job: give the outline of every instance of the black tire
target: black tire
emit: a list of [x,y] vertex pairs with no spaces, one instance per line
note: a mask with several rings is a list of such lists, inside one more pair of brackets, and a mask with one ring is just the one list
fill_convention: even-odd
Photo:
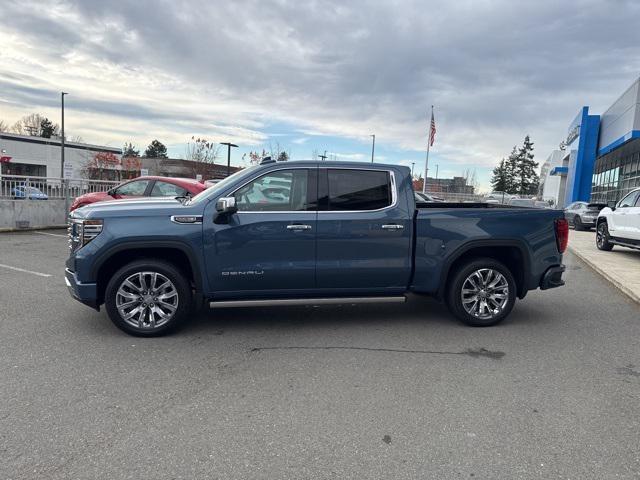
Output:
[[[447,305],[451,312],[460,320],[467,325],[475,327],[485,327],[495,325],[508,316],[514,306],[517,293],[516,282],[510,270],[503,263],[491,258],[476,258],[458,268],[454,273],[448,285],[448,290],[446,298]],[[483,318],[479,314],[473,315],[463,306],[463,287],[473,273],[483,270],[492,270],[499,273],[506,282],[506,286],[501,287],[502,294],[506,291],[507,296],[504,302],[498,307],[491,306],[494,299],[486,298],[485,294],[491,296],[491,289],[482,289],[481,298],[485,298],[484,303],[489,309],[490,316]],[[481,303],[480,295],[476,295],[476,301]],[[501,280],[500,285],[505,285]]]
[[[189,281],[183,272],[171,263],[156,259],[142,259],[130,263],[119,269],[111,278],[106,288],[105,295],[105,307],[112,322],[120,329],[131,335],[145,337],[161,336],[174,330],[184,323],[189,317],[192,307],[192,290]],[[125,295],[140,295],[123,283],[135,276],[133,283],[137,286],[142,283],[141,289],[151,283],[165,279],[170,281],[170,285],[163,290],[146,290],[146,295],[138,300],[133,299],[131,308],[139,308],[141,313],[128,320],[122,316],[117,303]],[[128,289],[119,295],[119,289],[124,286]],[[163,296],[167,296],[167,302],[158,299]],[[161,318],[160,314],[168,315],[169,319]],[[173,305],[173,311],[166,308],[169,304]],[[144,283],[136,281],[141,275]],[[159,322],[152,321],[157,316]],[[163,285],[154,285],[160,287]]]
[[577,215],[576,215],[573,220],[574,228],[577,231],[584,231],[585,229],[584,225],[582,223],[581,218]]
[[613,249],[614,245],[610,242],[610,238],[608,230],[608,225],[606,221],[602,221],[597,225],[596,232],[596,245],[599,250],[606,251],[610,251]]

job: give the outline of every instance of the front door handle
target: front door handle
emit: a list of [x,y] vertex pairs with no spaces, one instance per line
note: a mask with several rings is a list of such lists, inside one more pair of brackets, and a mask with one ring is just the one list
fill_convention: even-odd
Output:
[[311,225],[301,224],[290,224],[292,225],[287,225],[286,229],[287,228],[289,230],[299,231],[304,230],[309,230],[313,227]]
[[399,224],[386,224],[381,226],[381,228],[385,230],[400,230],[404,228],[404,226]]

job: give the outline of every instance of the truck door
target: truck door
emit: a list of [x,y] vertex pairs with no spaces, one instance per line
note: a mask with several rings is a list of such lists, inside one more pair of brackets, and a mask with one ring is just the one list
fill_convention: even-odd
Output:
[[[204,229],[206,262],[210,284],[215,294],[222,296],[235,292],[244,298],[251,296],[273,295],[275,291],[284,294],[311,289],[315,287],[315,247],[317,216],[317,167],[307,168],[280,168],[264,174],[241,186],[230,195],[235,197],[238,211],[229,217],[227,223],[205,225]],[[214,217],[214,206],[209,216]]]
[[395,289],[405,291],[411,271],[411,240],[413,219],[404,198],[400,199],[395,173],[391,170],[381,169],[327,168],[319,167],[319,202],[317,244],[317,288],[333,294],[349,292],[356,295],[358,288],[364,293],[392,293]]
[[630,207],[626,219],[627,225],[629,238],[635,240],[640,241],[640,191],[639,193],[634,206]]
[[610,234],[615,237],[628,239],[633,238],[632,231],[632,222],[633,224],[632,214],[635,209],[636,201],[640,195],[640,190],[638,190],[630,193],[621,200],[616,208],[609,217],[613,225],[610,226]]

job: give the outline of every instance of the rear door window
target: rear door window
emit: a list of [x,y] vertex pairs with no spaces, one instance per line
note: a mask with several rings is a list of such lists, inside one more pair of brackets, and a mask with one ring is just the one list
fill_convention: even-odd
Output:
[[337,211],[368,211],[381,209],[391,205],[392,201],[392,191],[389,171],[345,169],[328,169],[328,210]]

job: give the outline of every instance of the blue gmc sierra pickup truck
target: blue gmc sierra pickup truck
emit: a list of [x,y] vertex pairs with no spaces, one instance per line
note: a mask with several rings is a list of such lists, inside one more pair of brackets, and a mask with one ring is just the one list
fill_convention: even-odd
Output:
[[278,162],[268,161],[239,171],[193,198],[118,200],[92,204],[72,212],[69,219],[70,255],[66,263],[66,282],[72,297],[98,310],[103,303],[114,325],[133,335],[152,336],[166,333],[187,320],[193,308],[207,301],[212,308],[241,306],[349,304],[371,302],[404,302],[407,294],[426,294],[445,301],[452,313],[469,326],[494,326],[509,314],[517,297],[522,299],[530,289],[547,289],[564,285],[562,258],[568,239],[568,226],[561,211],[471,203],[416,203],[409,168],[392,165],[302,161]]

